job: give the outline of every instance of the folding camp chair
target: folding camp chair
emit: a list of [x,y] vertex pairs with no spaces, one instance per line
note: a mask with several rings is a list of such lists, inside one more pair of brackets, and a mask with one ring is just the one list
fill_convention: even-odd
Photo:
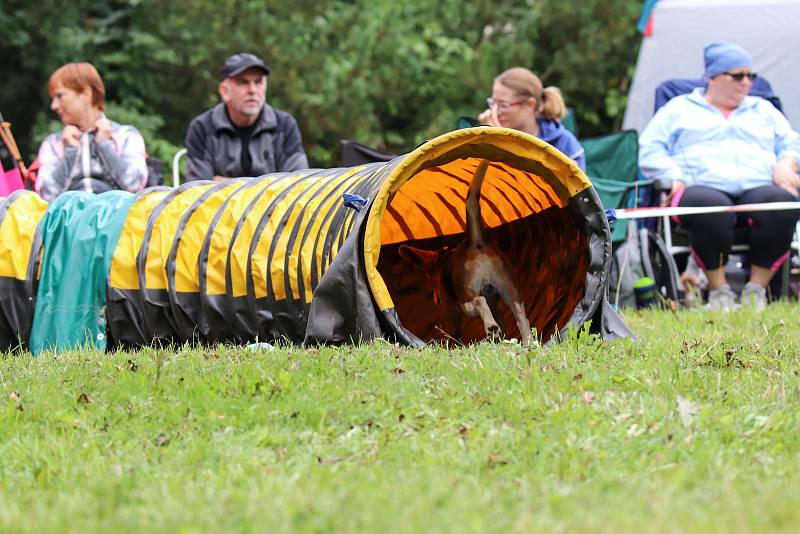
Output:
[[341,149],[341,163],[342,167],[350,167],[363,164],[377,162],[385,162],[394,159],[398,155],[384,151],[350,140],[345,140],[340,141]]
[[[668,216],[662,216],[661,229],[668,249],[675,259],[679,267],[683,267],[690,252],[688,244],[688,232],[678,227],[674,228]],[[695,88],[705,86],[705,80],[698,79],[674,78],[664,81],[656,88],[654,108],[655,113],[665,104],[674,97],[692,92]],[[758,77],[753,82],[749,95],[761,97],[770,102],[783,113],[782,104],[778,96],[774,94],[770,83],[762,77]],[[734,234],[734,242],[731,253],[741,253],[749,251],[749,230],[745,228],[737,228]],[[784,264],[780,281],[780,291],[783,296],[788,296],[791,257]],[[798,223],[791,247],[791,251],[800,252],[800,223]],[[670,188],[656,180],[653,187],[662,195],[666,195]]]
[[23,188],[23,183],[27,176],[27,170],[21,156],[15,140],[11,131],[11,124],[3,120],[2,114],[0,114],[0,196],[8,196],[15,190]]
[[[612,224],[611,231],[612,248],[614,255],[610,276],[609,298],[613,304],[621,307],[637,305],[633,287],[637,279],[649,279],[656,293],[668,300],[677,301],[680,297],[680,288],[677,269],[659,237],[645,224],[622,220]],[[586,159],[586,173],[598,194],[604,207],[617,209],[650,206],[655,196],[651,181],[642,179],[638,169],[638,136],[636,130],[627,130],[597,138],[581,140]]]
[[[641,205],[640,201],[648,195],[642,195],[643,189],[649,189],[652,182],[641,179],[638,169],[638,136],[636,130],[628,130],[596,138],[580,140],[584,149],[586,160],[586,173],[596,190],[604,207],[618,209]],[[615,224],[612,229],[612,243],[618,244],[624,241],[627,235],[627,224]]]

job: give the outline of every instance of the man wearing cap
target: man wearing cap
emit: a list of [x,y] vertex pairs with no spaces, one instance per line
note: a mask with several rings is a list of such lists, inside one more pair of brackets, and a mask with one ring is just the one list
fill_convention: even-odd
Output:
[[218,87],[222,102],[193,119],[188,128],[185,142],[188,154],[187,180],[212,179],[218,181],[233,177],[256,176],[274,172],[290,171],[307,168],[308,164],[297,123],[289,113],[276,109],[265,103],[267,79],[271,69],[258,57],[249,53],[237,53],[227,58],[221,71],[221,80]]
[[[673,98],[658,111],[640,136],[639,166],[646,177],[673,184],[668,202],[673,206],[724,206],[797,200],[800,181],[797,174],[800,155],[800,141],[785,117],[767,100],[748,95],[755,77],[750,56],[742,47],[731,43],[719,41],[706,45],[704,52],[706,86],[695,89],[692,93]],[[734,306],[735,295],[726,281],[724,266],[733,243],[733,229],[738,226],[750,227],[751,277],[741,294],[741,302],[761,311],[766,304],[766,286],[787,256],[793,230],[799,216],[797,211],[764,211],[745,213],[715,213],[680,217],[680,224],[688,230],[692,254],[709,279],[709,308],[728,310]]]

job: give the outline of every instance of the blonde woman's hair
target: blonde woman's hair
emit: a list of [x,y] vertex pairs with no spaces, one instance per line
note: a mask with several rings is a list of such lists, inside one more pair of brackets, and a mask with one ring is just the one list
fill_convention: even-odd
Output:
[[512,90],[520,97],[534,97],[537,102],[536,114],[546,119],[559,121],[567,115],[566,106],[559,88],[554,86],[544,88],[540,79],[529,69],[521,67],[515,67],[505,71],[495,78],[495,81]]

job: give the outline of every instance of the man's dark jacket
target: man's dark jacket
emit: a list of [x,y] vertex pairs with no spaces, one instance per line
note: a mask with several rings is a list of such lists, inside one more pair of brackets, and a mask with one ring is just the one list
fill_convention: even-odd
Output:
[[[194,118],[189,126],[185,142],[188,153],[187,180],[211,179],[215,176],[236,177],[242,176],[241,165],[241,141],[226,112],[224,104],[220,103],[213,108]],[[261,114],[251,135],[249,146],[253,176],[308,168],[308,163],[296,121],[290,114],[265,104]]]

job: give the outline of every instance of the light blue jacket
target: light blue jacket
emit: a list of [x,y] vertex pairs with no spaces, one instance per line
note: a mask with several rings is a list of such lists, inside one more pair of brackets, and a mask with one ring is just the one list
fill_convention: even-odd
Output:
[[761,98],[748,96],[727,118],[704,99],[705,88],[697,88],[692,93],[673,98],[657,112],[640,137],[639,166],[647,179],[660,179],[668,183],[675,179],[684,181],[687,185],[703,185],[736,195],[756,187],[773,183],[772,171],[777,159],[789,154],[800,162],[800,138],[783,115],[769,102]]

